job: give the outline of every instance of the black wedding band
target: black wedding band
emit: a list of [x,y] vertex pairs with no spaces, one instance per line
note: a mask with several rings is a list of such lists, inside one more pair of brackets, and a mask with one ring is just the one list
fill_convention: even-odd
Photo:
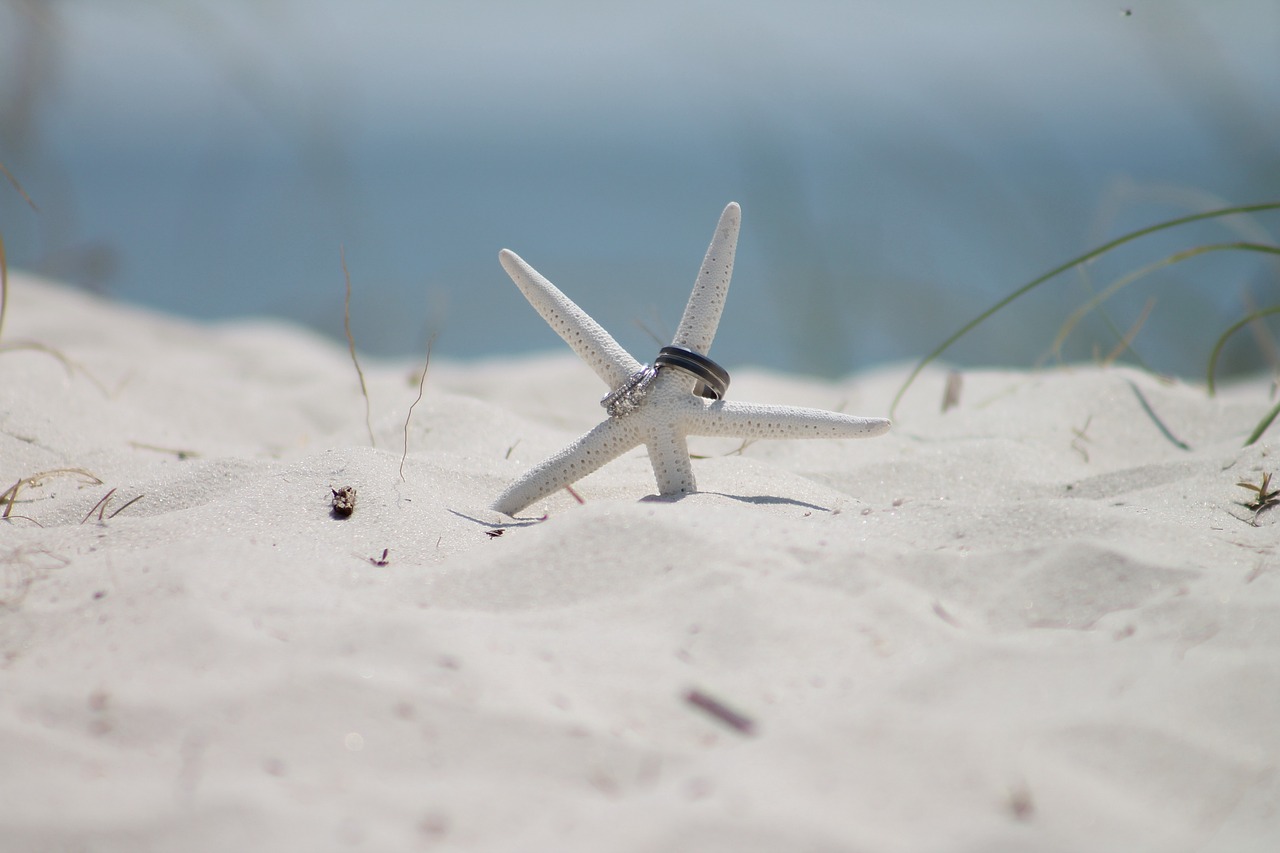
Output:
[[722,399],[729,385],[730,380],[729,373],[721,366],[706,356],[691,349],[677,346],[664,346],[654,361],[655,367],[673,367],[683,370],[700,380],[695,387],[695,393],[712,400]]

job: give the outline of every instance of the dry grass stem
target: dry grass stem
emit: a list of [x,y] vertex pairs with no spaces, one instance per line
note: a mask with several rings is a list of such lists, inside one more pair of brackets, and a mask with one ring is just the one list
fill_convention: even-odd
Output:
[[[1065,262],[1018,288],[970,320],[918,361],[894,396],[889,413],[892,417],[906,392],[924,369],[964,336],[1014,301],[1066,271],[1078,267],[1119,247],[1149,235],[1191,223],[1215,218],[1268,211],[1280,209],[1280,201],[1260,204],[1235,206],[1178,217],[1127,233]],[[1249,243],[1204,245],[1172,256],[1160,264],[1165,266],[1205,252],[1221,250],[1254,251],[1280,255],[1280,247]],[[1129,276],[1091,300],[1085,308],[1090,310],[1117,289],[1134,280],[1136,276]],[[1145,269],[1138,272],[1144,274],[1152,270]]]
[[65,567],[70,564],[70,560],[43,548],[23,546],[12,550],[0,557],[0,607],[8,609],[16,609],[22,602],[32,585],[43,578],[49,573]]
[[1144,308],[1135,322],[1131,327],[1121,338],[1118,344],[1102,361],[1102,366],[1109,366],[1127,350],[1131,350],[1133,341],[1146,322],[1156,303],[1155,297],[1150,297],[1146,302]]
[[1083,444],[1091,442],[1091,440],[1087,435],[1087,431],[1091,423],[1092,415],[1089,415],[1084,424],[1079,428],[1071,427],[1071,430],[1075,437],[1071,443],[1071,448],[1080,454],[1084,462],[1088,463],[1090,460],[1089,455]]
[[948,372],[941,407],[941,411],[944,413],[958,405],[960,400],[963,381],[963,376],[959,371],[953,370]]
[[101,485],[103,481],[84,469],[78,468],[60,468],[41,472],[18,480],[0,495],[0,503],[5,503],[5,509],[0,518],[10,518],[13,507],[22,488],[37,486],[46,479],[56,476],[71,476],[78,477],[86,481],[85,485]]
[[174,455],[181,461],[191,458],[195,458],[199,456],[198,452],[193,450],[178,448],[173,448],[141,442],[134,441],[130,441],[129,444],[136,449],[147,450]]
[[82,368],[61,352],[47,345],[32,341],[16,341],[11,343],[0,344],[0,352],[26,350],[44,352],[59,361],[70,376],[74,376],[75,370]]
[[27,350],[40,352],[50,356],[59,362],[70,377],[74,378],[77,372],[81,374],[93,384],[106,398],[113,398],[115,394],[99,379],[83,365],[73,360],[60,351],[50,346],[34,341],[19,340],[7,343],[0,343],[0,353]]
[[1269,471],[1261,474],[1260,483],[1255,484],[1244,481],[1238,482],[1237,486],[1247,489],[1255,493],[1256,499],[1244,505],[1253,512],[1253,517],[1250,523],[1254,526],[1258,526],[1258,518],[1261,513],[1266,510],[1280,504],[1280,489],[1271,489],[1272,475]]
[[118,508],[107,517],[107,519],[111,519],[118,515],[127,508],[143,498],[145,494],[139,494],[139,495],[130,500]]
[[418,395],[408,409],[404,426],[404,446],[399,470],[400,480],[405,481],[403,469],[407,456],[410,423],[414,409],[423,396],[426,376],[428,371],[433,347],[436,336],[433,332],[428,341],[425,361],[418,385]]
[[102,521],[106,506],[109,501],[117,489],[113,487],[92,507],[79,524],[84,525],[94,513],[96,510],[98,513],[98,520]]
[[14,175],[0,162],[0,173],[3,173],[15,189],[22,197],[34,212],[40,213],[39,208],[33,200],[28,194]]
[[371,425],[371,406],[364,375],[357,358],[355,344],[350,324],[351,281],[345,258],[345,247],[340,247],[340,258],[345,284],[344,315],[344,329],[349,348],[350,356],[358,376],[361,391],[365,404],[365,421],[371,446],[376,448],[376,443]]

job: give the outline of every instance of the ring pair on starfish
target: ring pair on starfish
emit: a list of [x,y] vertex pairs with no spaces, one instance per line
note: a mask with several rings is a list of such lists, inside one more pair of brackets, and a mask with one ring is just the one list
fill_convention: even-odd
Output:
[[510,516],[578,480],[641,444],[647,447],[660,495],[673,496],[697,492],[686,440],[688,434],[748,439],[863,438],[884,434],[891,424],[887,419],[858,417],[816,409],[744,403],[720,399],[728,385],[728,374],[706,356],[716,332],[728,292],[740,224],[740,205],[731,202],[723,211],[671,346],[663,348],[653,367],[642,365],[621,347],[608,332],[515,253],[505,249],[500,252],[500,263],[534,308],[611,389],[602,401],[610,415],[606,420],[566,448],[535,467],[505,490],[491,507]]

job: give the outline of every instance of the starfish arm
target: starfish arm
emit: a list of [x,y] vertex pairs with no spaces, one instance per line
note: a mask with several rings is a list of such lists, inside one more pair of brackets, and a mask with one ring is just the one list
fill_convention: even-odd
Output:
[[673,341],[673,345],[687,347],[705,355],[711,347],[725,303],[732,273],[740,224],[740,206],[732,201],[723,211]]
[[653,468],[659,494],[666,496],[696,493],[696,484],[693,472],[685,435],[673,427],[665,427],[652,432],[646,443]]
[[492,503],[492,509],[510,515],[517,513],[536,501],[546,497],[586,476],[641,443],[643,438],[635,425],[620,418],[609,418],[563,450],[542,462],[512,484]]
[[499,254],[501,264],[532,306],[609,387],[614,390],[623,384],[643,366],[621,347],[608,332],[551,283],[514,252],[504,249]]
[[865,418],[817,409],[744,403],[733,401],[717,401],[704,406],[690,415],[687,430],[690,434],[757,439],[834,439],[874,437],[887,432],[891,424],[889,420],[881,418]]

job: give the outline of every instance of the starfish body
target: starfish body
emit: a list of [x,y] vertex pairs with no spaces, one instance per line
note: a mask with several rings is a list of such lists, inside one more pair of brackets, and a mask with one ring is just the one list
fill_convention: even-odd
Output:
[[[499,254],[501,264],[534,308],[612,390],[625,388],[648,372],[633,402],[610,410],[610,417],[573,443],[524,474],[495,500],[492,509],[511,515],[569,485],[643,443],[647,448],[660,495],[671,496],[692,493],[697,489],[686,441],[688,434],[749,439],[842,438],[873,437],[889,430],[888,419],[856,417],[817,409],[710,400],[695,394],[696,376],[681,369],[648,369],[623,349],[608,332],[515,253],[505,249]],[[672,344],[705,355],[711,346],[727,296],[740,224],[740,207],[731,202],[722,214]]]

